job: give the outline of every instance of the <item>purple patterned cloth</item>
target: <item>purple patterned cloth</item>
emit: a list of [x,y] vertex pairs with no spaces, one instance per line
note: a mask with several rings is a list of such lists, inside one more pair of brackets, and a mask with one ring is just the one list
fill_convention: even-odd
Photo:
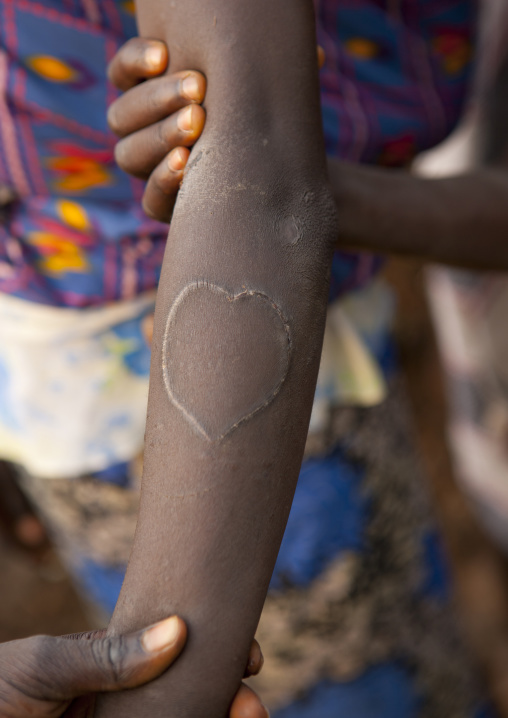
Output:
[[[10,188],[19,199],[9,207],[0,230],[0,291],[31,301],[59,306],[86,307],[130,298],[157,286],[167,233],[166,227],[143,216],[140,206],[142,184],[120,171],[113,162],[114,138],[106,126],[106,107],[117,94],[106,78],[106,65],[120,45],[135,33],[133,0],[0,0],[0,183]],[[324,128],[328,152],[350,161],[405,166],[416,153],[439,142],[457,122],[468,85],[475,9],[473,0],[316,0],[318,39],[328,56],[321,77]],[[380,263],[375,257],[337,253],[333,264],[332,297],[363,284],[371,278]]]

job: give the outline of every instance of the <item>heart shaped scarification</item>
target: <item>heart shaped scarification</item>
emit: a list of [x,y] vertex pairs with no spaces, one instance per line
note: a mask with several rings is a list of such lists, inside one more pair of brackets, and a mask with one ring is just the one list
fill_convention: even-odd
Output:
[[163,343],[163,373],[166,390],[171,401],[202,436],[211,441],[220,441],[241,424],[269,405],[279,393],[288,373],[291,353],[291,339],[289,327],[279,307],[265,293],[245,289],[235,294],[219,286],[205,282],[196,282],[184,288],[175,301],[168,316]]

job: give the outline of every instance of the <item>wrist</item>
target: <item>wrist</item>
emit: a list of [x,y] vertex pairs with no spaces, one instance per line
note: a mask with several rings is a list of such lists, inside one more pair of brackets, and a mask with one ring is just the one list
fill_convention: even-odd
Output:
[[377,253],[414,253],[421,238],[419,233],[415,231],[423,219],[420,211],[422,195],[421,181],[403,170],[382,168],[364,165],[356,165],[332,158],[328,158],[328,169],[333,193],[339,216],[339,232],[338,243],[341,247]]
[[374,209],[372,205],[371,196],[364,177],[362,179],[362,168],[335,158],[327,156],[327,162],[328,172],[332,193],[339,219],[336,243],[339,247],[357,249],[371,248],[376,239],[370,235],[373,224],[370,219]]

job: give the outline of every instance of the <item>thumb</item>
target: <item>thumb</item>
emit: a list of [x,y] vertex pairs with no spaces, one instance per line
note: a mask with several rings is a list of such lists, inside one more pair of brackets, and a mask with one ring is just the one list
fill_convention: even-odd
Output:
[[35,669],[34,682],[38,695],[30,694],[41,700],[66,701],[84,694],[132,688],[154,679],[167,669],[176,659],[184,647],[187,636],[186,624],[178,617],[174,616],[143,630],[123,636],[94,638],[87,640],[72,640],[39,636],[19,642],[33,645],[24,647],[28,654]]

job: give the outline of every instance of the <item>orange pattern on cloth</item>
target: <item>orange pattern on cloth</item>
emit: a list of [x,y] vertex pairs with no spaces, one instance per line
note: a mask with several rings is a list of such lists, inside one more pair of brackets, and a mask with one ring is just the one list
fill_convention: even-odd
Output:
[[471,60],[473,50],[471,40],[458,30],[446,30],[435,36],[432,43],[434,49],[441,62],[442,67],[447,74],[451,76],[459,75]]

